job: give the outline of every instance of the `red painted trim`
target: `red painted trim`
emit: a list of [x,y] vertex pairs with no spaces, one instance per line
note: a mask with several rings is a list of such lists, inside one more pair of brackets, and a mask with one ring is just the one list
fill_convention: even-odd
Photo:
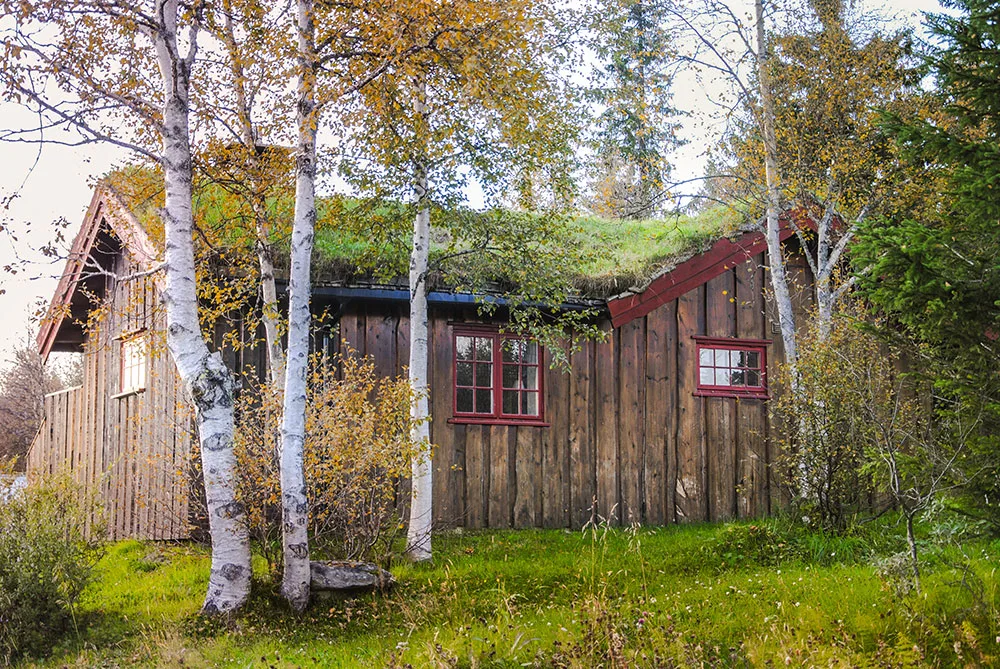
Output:
[[550,424],[537,418],[527,418],[523,420],[518,420],[511,417],[505,417],[501,419],[493,418],[476,418],[469,416],[462,415],[447,419],[447,424],[497,425],[505,425],[535,427],[550,427]]
[[103,195],[100,188],[94,192],[82,226],[73,241],[65,267],[36,338],[36,346],[41,357],[45,360],[53,347],[59,329],[68,309],[85,264],[85,260],[89,255],[97,236],[103,212]]
[[[508,339],[527,339],[520,336],[500,333],[498,327],[494,325],[479,326],[463,324],[452,326],[452,357],[451,361],[452,377],[453,415],[447,422],[458,424],[496,424],[548,426],[544,421],[545,394],[543,365],[545,350],[538,345],[538,363],[518,366],[535,367],[538,380],[538,390],[534,391],[538,397],[538,414],[503,414],[502,362],[502,342]],[[492,385],[491,389],[494,411],[490,414],[471,412],[459,412],[457,408],[457,395],[459,387],[457,383],[457,340],[459,336],[482,338],[489,338],[491,342]],[[473,390],[473,406],[475,406],[475,365],[473,365],[473,386],[462,386]]]
[[[680,296],[744,262],[748,261],[768,247],[763,232],[755,231],[746,233],[734,240],[724,237],[716,241],[710,249],[683,262],[655,279],[639,293],[609,299],[607,303],[612,319],[613,326],[617,328],[637,318],[643,317],[655,309],[676,299]],[[795,232],[786,217],[779,238],[784,241],[793,236]],[[797,216],[799,226],[811,228],[815,225],[809,219],[801,220],[803,216]]]
[[715,337],[700,335],[692,335],[691,338],[702,344],[720,346],[727,346],[732,345],[732,348],[738,348],[745,347],[749,349],[771,345],[774,341],[770,339],[751,339],[728,337]]
[[[696,341],[696,359],[697,381],[696,390],[692,393],[696,396],[709,397],[724,397],[762,399],[766,400],[770,398],[767,382],[767,346],[771,344],[771,340],[755,339],[746,339],[726,337],[714,337],[695,335],[690,337]],[[700,377],[701,369],[701,353],[702,349],[711,350],[742,350],[760,353],[760,367],[753,370],[760,372],[760,385],[751,387],[707,385],[701,383]]]
[[720,390],[704,389],[706,390],[695,390],[692,394],[699,397],[717,397],[741,399],[748,399],[769,400],[771,397],[767,391],[761,392],[750,392],[727,390],[724,391]]

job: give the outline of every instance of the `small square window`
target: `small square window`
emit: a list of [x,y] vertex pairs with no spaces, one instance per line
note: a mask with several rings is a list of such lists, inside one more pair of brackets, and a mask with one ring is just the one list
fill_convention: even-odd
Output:
[[751,340],[699,337],[695,337],[698,349],[698,386],[695,394],[705,396],[718,396],[768,398],[766,385],[766,347],[770,342],[763,340]]

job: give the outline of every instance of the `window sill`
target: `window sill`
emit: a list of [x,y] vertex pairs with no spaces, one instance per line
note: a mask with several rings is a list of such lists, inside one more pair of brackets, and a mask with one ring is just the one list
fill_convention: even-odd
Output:
[[449,418],[446,423],[460,425],[466,424],[477,425],[498,425],[515,426],[538,427],[550,427],[550,424],[541,419],[521,419],[502,418],[461,416]]
[[141,394],[145,392],[145,388],[139,388],[127,390],[111,396],[111,399],[121,399],[126,398],[130,396],[137,395]]
[[764,400],[768,400],[772,398],[768,392],[738,392],[722,390],[709,390],[701,389],[693,392],[693,396],[704,397],[715,397],[741,399]]

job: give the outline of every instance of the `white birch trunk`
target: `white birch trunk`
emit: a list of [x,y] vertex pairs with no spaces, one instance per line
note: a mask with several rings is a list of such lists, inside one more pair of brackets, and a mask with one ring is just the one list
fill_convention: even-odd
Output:
[[178,0],[162,0],[155,5],[162,24],[152,34],[164,86],[163,128],[162,133],[165,182],[165,205],[163,211],[165,234],[165,285],[163,296],[167,314],[167,343],[175,364],[195,407],[200,445],[212,550],[211,570],[207,595],[202,609],[205,614],[229,613],[240,607],[249,595],[251,571],[249,541],[244,509],[235,496],[235,460],[232,447],[234,382],[219,353],[210,353],[200,329],[195,281],[192,198],[192,159],[189,135],[189,95],[190,73],[195,51],[194,37],[186,57],[179,54],[177,40]]
[[272,252],[268,239],[270,231],[266,213],[257,215],[258,249],[258,258],[263,305],[262,320],[265,331],[265,342],[268,354],[269,378],[274,386],[283,383],[285,378],[285,355],[278,329],[279,310],[277,299]]
[[817,240],[815,290],[817,305],[817,332],[821,341],[825,341],[829,334],[832,323],[833,295],[831,289],[831,282],[832,268],[830,264],[830,218],[829,211],[821,219],[817,226]]
[[767,61],[763,9],[763,0],[755,0],[756,36],[758,74],[762,106],[761,121],[765,153],[766,205],[766,222],[765,233],[768,251],[770,276],[785,351],[786,363],[791,367],[791,377],[795,386],[797,354],[795,320],[780,236],[780,179],[777,157],[777,143],[774,125],[774,107]]
[[428,180],[422,168],[415,188],[419,210],[414,221],[413,240],[410,262],[409,280],[410,294],[410,330],[411,342],[409,366],[409,380],[415,395],[411,408],[412,427],[411,440],[419,446],[412,465],[411,501],[406,554],[413,561],[429,560],[432,556],[431,537],[433,516],[432,457],[429,429],[428,374],[428,360],[429,338],[426,276],[429,268],[430,214],[427,200]]
[[303,457],[305,434],[306,391],[311,317],[309,306],[311,287],[310,271],[316,213],[315,194],[317,117],[315,95],[313,0],[299,0],[297,18],[299,63],[298,106],[299,143],[297,153],[295,206],[291,247],[291,264],[289,288],[289,321],[280,459],[280,474],[282,497],[284,566],[282,593],[295,611],[303,611],[309,602],[311,580],[308,537],[308,506]]
[[257,142],[250,106],[246,94],[246,76],[232,20],[232,2],[223,2],[223,11],[225,16],[224,36],[233,82],[241,140],[248,153],[248,159],[251,163],[251,204],[255,219],[257,235],[257,252],[260,275],[260,282],[263,302],[262,321],[264,328],[270,380],[275,387],[284,382],[284,352],[278,332],[279,313],[272,252],[269,242],[270,228],[263,191],[268,185],[260,183],[259,161],[256,154]]

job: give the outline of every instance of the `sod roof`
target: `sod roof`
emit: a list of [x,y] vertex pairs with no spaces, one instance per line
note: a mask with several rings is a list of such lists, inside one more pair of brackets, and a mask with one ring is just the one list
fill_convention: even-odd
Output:
[[[736,235],[744,231],[738,212],[721,206],[690,215],[678,215],[660,219],[612,220],[582,214],[561,219],[562,230],[584,251],[570,272],[575,289],[583,297],[604,298],[640,288],[679,263],[707,250],[719,237]],[[399,285],[405,283],[410,237],[407,221],[413,213],[407,206],[393,203],[374,204],[353,199],[327,198],[320,199],[313,265],[316,282],[347,284],[360,282]],[[252,216],[234,195],[216,185],[197,189],[195,197],[195,217],[204,239],[213,238],[210,243],[251,248],[255,237]],[[109,174],[104,182],[116,191],[154,241],[162,244],[162,225],[158,213],[163,201],[162,177],[150,169],[128,168]],[[292,216],[292,204],[289,198],[275,198],[268,202],[269,212],[275,223],[277,248],[287,248],[287,233]],[[432,230],[432,258],[456,247],[443,226]],[[278,252],[275,259],[279,267],[287,263],[287,254]],[[486,216],[481,212],[462,211],[462,216]]]

